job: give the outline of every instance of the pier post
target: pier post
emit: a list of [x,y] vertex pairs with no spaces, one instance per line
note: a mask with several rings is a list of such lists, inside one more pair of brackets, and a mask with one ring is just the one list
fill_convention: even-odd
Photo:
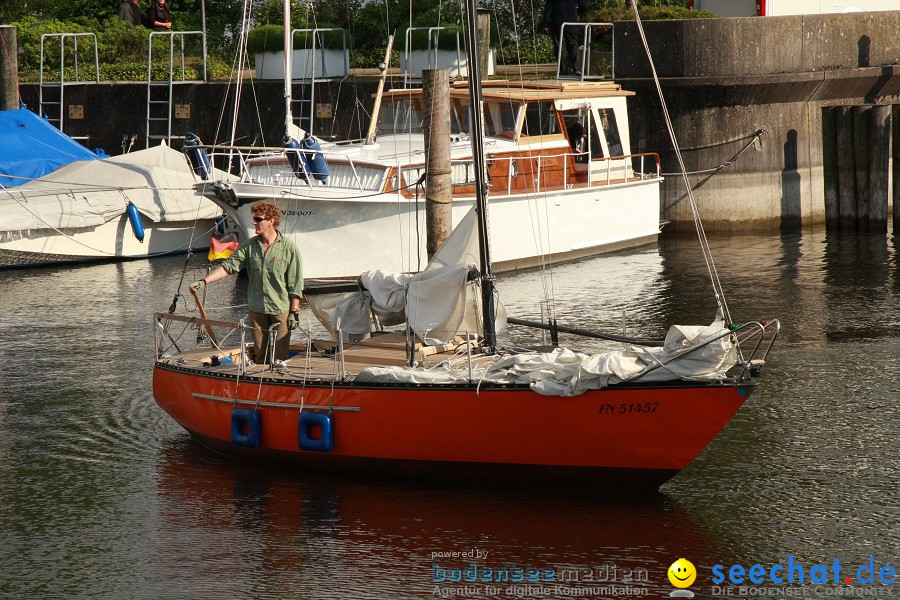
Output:
[[853,131],[853,109],[849,107],[840,107],[835,110],[837,137],[838,183],[839,195],[839,206],[841,229],[852,230],[857,227],[856,179],[855,157],[853,143],[854,138]]
[[424,133],[426,178],[425,191],[426,228],[427,234],[427,251],[429,260],[443,243],[452,229],[452,186],[450,152],[450,124],[449,75],[446,69],[423,70],[423,127]]
[[476,8],[479,51],[478,61],[479,60],[480,71],[485,78],[489,72],[490,40],[491,13],[493,9]]
[[892,173],[893,191],[892,189],[893,208],[892,212],[894,235],[896,236],[900,230],[900,105],[893,105],[892,108]]
[[825,207],[826,231],[837,231],[840,227],[840,208],[838,178],[838,162],[837,151],[838,129],[836,123],[840,108],[829,107],[822,110],[822,136],[823,158],[824,201]]
[[866,106],[854,106],[852,110],[853,120],[853,137],[854,155],[856,174],[855,178],[856,186],[857,228],[864,231],[868,226],[871,200],[869,186],[870,140],[870,108]]
[[890,153],[891,129],[891,105],[875,105],[870,112],[872,118],[871,127],[869,187],[870,204],[868,230],[873,232],[886,233],[887,229],[888,181]]
[[17,70],[17,31],[15,26],[1,25],[0,30],[0,68],[0,110],[13,110],[19,108],[19,100]]

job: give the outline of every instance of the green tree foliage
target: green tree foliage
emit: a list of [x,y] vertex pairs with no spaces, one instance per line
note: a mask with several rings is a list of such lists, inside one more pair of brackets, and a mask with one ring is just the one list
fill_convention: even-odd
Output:
[[[20,53],[19,61],[24,80],[35,77],[39,67],[40,35],[44,33],[92,32],[97,34],[102,72],[112,76],[103,79],[145,79],[148,30],[123,23],[117,19],[119,0],[0,0],[0,19],[19,25]],[[320,28],[329,23],[348,30],[352,39],[351,67],[374,67],[383,61],[388,35],[395,34],[394,57],[405,48],[405,28],[434,26],[439,23],[461,24],[460,3],[435,0],[377,0],[291,0],[292,26],[296,28]],[[480,6],[492,10],[492,44],[498,49],[500,62],[504,64],[554,61],[551,38],[543,33],[540,25],[546,0],[479,0]],[[176,31],[198,31],[202,29],[201,2],[205,2],[207,45],[210,61],[208,72],[213,76],[224,71],[232,56],[240,35],[243,0],[167,0],[171,7]],[[695,18],[712,15],[687,9],[688,0],[639,0],[642,19]],[[581,20],[603,22],[633,19],[630,0],[590,0],[590,10]],[[254,0],[251,26],[281,25],[283,20],[283,0]],[[147,13],[153,0],[141,0],[142,9]]]

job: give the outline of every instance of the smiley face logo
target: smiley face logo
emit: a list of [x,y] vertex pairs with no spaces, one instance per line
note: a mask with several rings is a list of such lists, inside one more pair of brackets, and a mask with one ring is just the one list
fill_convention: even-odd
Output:
[[680,558],[669,567],[667,574],[670,582],[675,588],[686,588],[692,585],[696,579],[697,571],[693,564],[684,558]]

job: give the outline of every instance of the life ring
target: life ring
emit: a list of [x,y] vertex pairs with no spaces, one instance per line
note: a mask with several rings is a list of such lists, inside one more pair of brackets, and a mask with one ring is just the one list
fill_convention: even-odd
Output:
[[[322,452],[331,452],[333,447],[333,434],[332,419],[331,414],[306,412],[302,412],[299,417],[298,430],[298,438],[299,448],[302,450]],[[317,439],[313,437],[314,429],[318,429],[319,435]]]
[[234,408],[231,417],[231,441],[236,446],[252,448],[257,448],[259,444],[260,440],[261,425],[260,414],[257,410]]

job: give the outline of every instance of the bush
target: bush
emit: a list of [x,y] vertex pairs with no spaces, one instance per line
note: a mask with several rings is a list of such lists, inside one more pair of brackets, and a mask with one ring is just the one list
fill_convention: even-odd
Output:
[[[711,12],[691,10],[684,7],[676,6],[639,6],[639,13],[642,20],[667,20],[701,18],[709,18],[716,17]],[[634,14],[632,8],[603,8],[598,10],[590,11],[584,20],[594,22],[613,22],[634,20]]]
[[498,49],[497,60],[499,64],[538,64],[555,62],[557,57],[554,50],[552,39],[549,35],[539,34],[533,37],[524,37],[520,39],[518,44],[507,44]]
[[[447,29],[428,32],[426,29],[416,29],[412,31],[409,43],[411,50],[423,50],[434,49],[435,45],[442,50],[457,51],[457,39],[461,52],[465,52],[464,31],[461,25],[449,23],[443,23],[439,26],[447,28]],[[398,49],[403,50],[407,41],[407,36],[410,28],[406,26],[395,39],[395,45],[399,45]]]
[[[354,69],[367,68],[378,68],[380,64],[384,61],[385,53],[385,48],[358,48],[351,50],[349,60],[350,68]],[[391,55],[391,65],[398,66],[400,59],[400,51],[393,49]]]
[[[131,25],[114,17],[103,22],[39,20],[29,17],[16,24],[21,51],[19,55],[19,80],[25,82],[36,82],[40,80],[41,56],[41,38],[43,34],[66,33],[95,33],[100,75],[100,80],[117,81],[146,81],[150,31],[144,27]],[[89,81],[94,79],[94,43],[87,38],[78,38],[78,59],[79,71],[77,80],[74,68],[74,44],[68,37],[65,42],[64,71],[66,81]],[[183,74],[180,69],[180,57],[176,55],[174,63],[174,78],[192,80],[202,79],[202,41],[200,35],[184,36],[186,65]],[[153,36],[153,80],[167,80],[169,73],[169,38],[165,36]],[[44,80],[60,81],[60,37],[46,39],[44,50]],[[229,73],[231,68],[221,59],[207,58],[207,76],[211,77]],[[176,53],[180,53],[180,39],[174,37]]]
[[[250,54],[266,52],[281,52],[284,48],[284,29],[282,25],[269,24],[252,29],[248,35],[247,47]],[[346,30],[321,32],[316,41],[316,46],[331,49],[343,49],[346,42],[348,50],[352,44],[351,36]],[[294,49],[311,48],[313,43],[311,32],[296,32],[293,38]],[[320,29],[329,29],[333,26],[320,23]]]

